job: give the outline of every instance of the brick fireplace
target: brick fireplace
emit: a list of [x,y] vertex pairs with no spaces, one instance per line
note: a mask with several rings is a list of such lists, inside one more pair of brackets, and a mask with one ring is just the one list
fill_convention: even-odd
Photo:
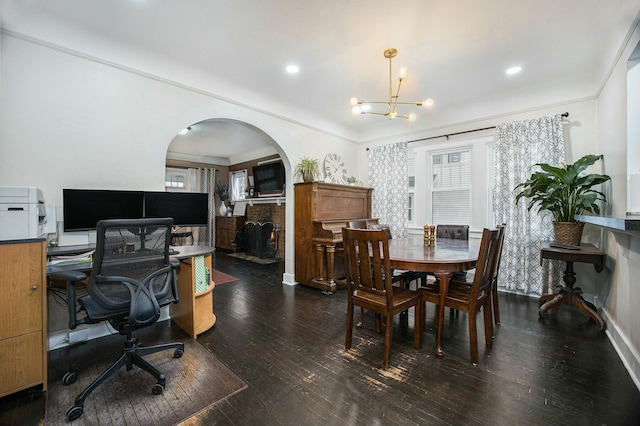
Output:
[[253,205],[247,205],[246,210],[245,237],[245,253],[252,255],[267,258],[285,258],[285,207],[284,203],[279,204],[275,203],[257,203]]

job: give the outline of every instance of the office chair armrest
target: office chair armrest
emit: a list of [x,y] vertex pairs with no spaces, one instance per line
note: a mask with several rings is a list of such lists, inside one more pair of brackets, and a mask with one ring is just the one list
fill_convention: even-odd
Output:
[[180,262],[179,260],[174,258],[170,258],[170,264],[172,268],[172,272],[171,272],[173,277],[171,289],[174,299],[173,303],[176,304],[179,302],[179,298],[177,284],[178,279],[177,278],[177,267],[179,266]]
[[63,280],[67,282],[67,300],[69,320],[69,329],[75,329],[80,324],[85,323],[82,321],[77,321],[76,314],[76,293],[75,288],[76,282],[85,280],[88,276],[84,273],[79,271],[61,271],[50,274],[50,277],[59,280]]

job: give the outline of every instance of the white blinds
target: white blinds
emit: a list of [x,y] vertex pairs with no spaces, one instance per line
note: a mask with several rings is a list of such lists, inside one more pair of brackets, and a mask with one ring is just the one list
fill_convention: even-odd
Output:
[[432,155],[431,205],[432,209],[431,215],[433,224],[452,224],[469,225],[471,212],[471,154],[468,150],[436,154]]

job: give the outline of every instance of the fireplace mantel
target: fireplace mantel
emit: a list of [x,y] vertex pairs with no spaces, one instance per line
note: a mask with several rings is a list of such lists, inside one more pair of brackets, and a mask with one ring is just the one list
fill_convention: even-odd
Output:
[[251,206],[255,204],[277,204],[278,206],[285,203],[287,197],[263,197],[259,198],[255,197],[253,198],[248,198],[244,200],[239,200],[231,202],[230,204],[233,205],[237,202],[245,202]]

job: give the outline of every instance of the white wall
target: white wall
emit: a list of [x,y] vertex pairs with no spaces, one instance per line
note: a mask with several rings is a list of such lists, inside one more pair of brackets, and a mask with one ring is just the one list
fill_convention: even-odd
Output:
[[[604,306],[603,312],[608,326],[607,332],[630,371],[636,383],[640,388],[640,318],[640,310],[637,305],[640,300],[640,287],[637,282],[640,275],[640,232],[633,235],[605,230],[605,247],[609,260],[605,278],[597,292]],[[611,202],[613,216],[624,217],[627,207],[627,155],[637,156],[628,163],[639,164],[637,145],[640,141],[629,139],[627,132],[628,121],[639,122],[640,116],[627,116],[627,60],[640,41],[640,26],[636,28],[605,85],[598,99],[598,145],[605,158],[604,171],[612,177]]]
[[163,190],[166,152],[171,141],[181,129],[193,123],[210,118],[228,118],[246,122],[260,128],[279,144],[276,148],[284,160],[287,173],[287,232],[284,282],[293,283],[294,263],[293,182],[291,170],[301,156],[310,156],[322,160],[327,153],[336,152],[347,161],[347,169],[355,170],[356,147],[353,143],[261,112],[220,100],[211,95],[146,75],[129,71],[85,57],[2,34],[1,61],[2,83],[0,121],[0,185],[36,186],[43,189],[47,204],[55,204],[62,218],[62,188],[83,188]]

